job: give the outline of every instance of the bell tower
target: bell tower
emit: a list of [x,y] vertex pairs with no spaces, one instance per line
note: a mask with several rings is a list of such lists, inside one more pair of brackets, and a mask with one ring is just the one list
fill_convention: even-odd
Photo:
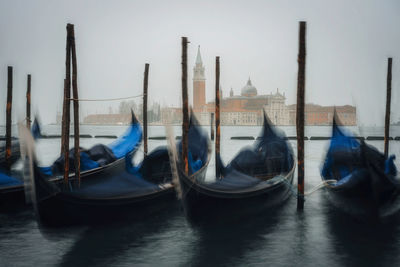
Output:
[[205,68],[204,68],[200,52],[200,46],[198,46],[198,50],[195,65],[193,69],[193,109],[195,110],[199,110],[206,104],[205,97],[205,81],[206,81],[204,72]]

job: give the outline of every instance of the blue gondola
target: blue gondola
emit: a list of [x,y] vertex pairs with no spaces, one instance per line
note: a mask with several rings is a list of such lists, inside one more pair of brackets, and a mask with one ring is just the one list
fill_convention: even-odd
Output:
[[[140,144],[142,132],[140,124],[132,112],[132,119],[131,124],[123,135],[109,145],[98,144],[87,150],[81,148],[81,167],[82,173],[114,163],[120,164],[124,162],[124,157],[136,151]],[[24,187],[22,170],[14,170],[12,171],[0,170],[0,210],[11,210],[24,205],[25,201]],[[59,182],[63,180],[64,161],[63,155],[50,166],[46,167],[38,167],[43,176],[47,179],[55,183]],[[39,124],[36,119],[32,126],[31,133],[35,140],[41,137]],[[74,172],[74,154],[72,148],[69,154],[70,158],[70,173]],[[71,179],[74,180],[74,175],[71,175]]]
[[293,152],[291,147],[286,140],[284,134],[279,132],[273,127],[264,113],[264,124],[261,138],[256,141],[253,145],[242,149],[227,166],[224,166],[220,158],[215,159],[220,162],[219,166],[221,166],[219,170],[221,177],[212,182],[205,181],[205,169],[199,172],[188,176],[181,170],[183,169],[178,167],[179,179],[182,190],[182,200],[185,212],[188,217],[191,221],[196,223],[210,221],[217,221],[239,216],[249,213],[264,211],[283,202],[289,197],[295,168],[295,164]]
[[379,219],[394,214],[400,208],[400,181],[397,177],[397,170],[394,164],[394,155],[387,158],[374,147],[358,140],[338,127],[337,122],[337,118],[334,118],[330,145],[325,158],[321,173],[322,180],[327,182],[326,188],[329,198],[334,205],[344,211],[360,219]]
[[[135,217],[139,217],[152,212],[169,203],[176,198],[173,184],[168,151],[166,147],[159,147],[144,157],[143,161],[137,166],[132,165],[132,153],[128,153],[124,158],[113,162],[101,167],[82,172],[80,185],[72,179],[67,187],[62,183],[50,183],[39,167],[37,167],[34,160],[34,173],[33,177],[34,181],[35,198],[33,202],[36,207],[37,214],[41,222],[46,225],[52,226],[76,224],[84,224],[101,223]],[[189,136],[190,143],[202,142],[197,125],[190,125]],[[193,157],[197,158],[203,149],[190,144],[189,149]],[[201,161],[196,164],[202,165]]]

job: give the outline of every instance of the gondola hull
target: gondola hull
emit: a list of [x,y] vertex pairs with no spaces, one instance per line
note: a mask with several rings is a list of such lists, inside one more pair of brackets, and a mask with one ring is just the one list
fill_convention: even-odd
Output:
[[[80,196],[74,196],[67,192],[61,190],[54,193],[54,186],[41,178],[38,170],[35,170],[36,204],[37,214],[41,223],[48,226],[58,226],[78,224],[95,224],[104,223],[116,220],[138,218],[151,214],[163,208],[168,203],[176,199],[174,188],[170,186],[160,189],[154,192],[140,195],[124,195],[119,197],[99,198]],[[81,177],[87,182],[98,182],[113,174],[124,172],[125,165],[122,160],[99,170],[95,170]]]
[[25,199],[24,186],[22,185],[17,185],[15,186],[10,186],[5,188],[1,188],[0,191],[0,212],[14,211],[15,210],[21,207],[25,207]]
[[[220,221],[240,219],[247,215],[262,212],[268,212],[268,210],[279,205],[287,200],[291,194],[291,187],[293,179],[293,171],[282,181],[273,185],[240,193],[240,192],[231,193],[227,192],[211,190],[207,188],[206,184],[194,182],[193,178],[189,178],[179,170],[179,177],[182,190],[182,198],[185,212],[190,221],[197,223],[206,222],[209,220],[215,222]],[[199,173],[199,176],[205,174]],[[202,178],[196,176],[196,179]]]
[[[331,186],[326,187],[327,195],[332,204],[339,209],[357,218],[365,220],[377,219],[387,217],[399,211],[400,207],[400,188],[392,183],[387,176],[380,176],[377,182],[380,184],[372,184],[369,177],[365,177],[364,181],[347,187]],[[379,192],[373,191],[379,189]]]

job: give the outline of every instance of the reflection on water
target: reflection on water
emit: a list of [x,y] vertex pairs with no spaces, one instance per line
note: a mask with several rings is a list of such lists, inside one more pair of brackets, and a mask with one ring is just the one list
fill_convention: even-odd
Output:
[[228,224],[218,223],[213,223],[210,217],[210,223],[199,226],[194,226],[195,232],[197,239],[189,264],[195,266],[226,265],[232,266],[236,264],[239,265],[247,264],[249,262],[243,260],[247,252],[257,250],[265,241],[265,236],[274,230],[279,222],[280,210],[279,209],[254,217],[242,218],[238,221],[232,221]]
[[[273,210],[257,216],[241,217],[239,221],[195,226],[188,223],[178,202],[172,204],[163,211],[141,221],[116,222],[110,225],[90,227],[44,229],[39,227],[30,209],[14,214],[0,214],[0,266],[130,266],[137,265],[180,266],[246,266],[250,265],[295,266],[398,266],[400,262],[400,216],[396,216],[377,224],[371,224],[357,221],[335,209],[327,200],[325,193],[322,189],[306,198],[304,213],[296,212],[296,198],[292,197],[287,202]],[[305,145],[306,161],[306,191],[320,183],[319,169],[321,160],[325,152],[327,141],[306,141]],[[229,138],[236,130],[232,127],[222,129],[222,157],[226,163],[242,147],[252,141],[234,141]],[[59,140],[43,140],[39,145],[40,154],[49,162],[59,154]],[[249,135],[258,136],[260,127],[239,127],[237,131]],[[390,146],[391,153],[398,155],[396,162],[399,167],[400,151],[400,141],[391,141]],[[111,140],[91,139],[82,139],[83,146],[89,146],[99,141],[107,143]],[[109,134],[119,134],[124,128],[117,128],[110,127],[103,131]],[[163,135],[163,129],[150,127],[150,136]],[[164,141],[150,140],[149,150],[166,143]],[[214,167],[213,159],[209,167],[208,178],[213,179]],[[384,142],[375,141],[370,143],[382,151]],[[102,134],[98,127],[91,130],[91,134]],[[295,147],[296,141],[290,143]]]
[[[116,222],[112,224],[95,226],[89,227],[83,231],[75,241],[73,245],[66,251],[61,260],[60,266],[107,266],[116,265],[129,259],[133,256],[132,253],[148,246],[155,250],[159,249],[152,242],[152,236],[160,235],[162,232],[167,231],[171,224],[179,213],[179,208],[176,203],[171,205],[168,209],[155,215],[147,220],[141,221],[132,221],[128,220],[123,222]],[[141,259],[148,256],[142,253],[135,253],[134,262],[140,263]],[[52,232],[52,235],[59,236],[59,230]]]
[[344,213],[336,209],[326,209],[324,215],[326,219],[331,242],[334,250],[334,253],[340,261],[342,265],[351,266],[392,266],[397,265],[400,261],[400,242],[399,238],[400,230],[399,223],[400,216],[396,215],[391,217],[386,220],[379,222],[373,222],[359,221],[349,217]]

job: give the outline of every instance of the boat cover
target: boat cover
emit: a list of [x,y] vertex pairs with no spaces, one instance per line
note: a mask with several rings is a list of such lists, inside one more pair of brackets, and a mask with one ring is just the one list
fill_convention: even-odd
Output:
[[240,150],[240,151],[232,160],[224,172],[234,170],[236,170],[244,174],[251,176],[262,177],[266,176],[270,177],[289,172],[294,164],[293,153],[291,146],[287,141],[284,133],[275,128],[269,120],[266,114],[264,112],[264,123],[261,135],[252,146],[248,146]]
[[[234,169],[225,169],[225,171],[221,172],[222,178],[217,179],[214,181],[206,184],[207,188],[215,190],[228,191],[235,191],[254,187],[259,184],[263,182],[263,180],[247,175],[238,171]],[[222,162],[221,160],[221,164],[223,164]]]
[[9,176],[6,174],[0,171],[0,188],[3,187],[7,187],[11,186],[22,185],[22,181],[13,177]]
[[[124,157],[138,148],[142,137],[142,130],[140,125],[132,111],[132,122],[130,126],[123,135],[109,145],[98,144],[89,149],[80,148],[80,155],[81,171],[84,171],[104,166],[111,163],[116,160]],[[51,176],[64,173],[64,155],[61,155],[53,164],[52,166],[46,167],[40,167],[41,172],[46,175]],[[74,147],[69,152],[69,164],[70,172],[75,172],[75,158]]]
[[161,190],[158,185],[148,181],[144,179],[138,175],[134,175],[126,170],[122,170],[105,176],[101,178],[92,179],[95,181],[90,181],[91,179],[82,180],[80,186],[72,189],[68,193],[78,197],[89,198],[106,198],[126,196],[135,196],[145,194]]
[[132,164],[132,158],[133,154],[128,154],[126,157],[126,168],[129,173],[142,178],[144,177],[147,181],[158,184],[168,182],[172,179],[169,158],[168,150],[166,146],[161,146],[156,148],[152,151],[146,156],[144,158],[142,162],[136,166]]
[[293,153],[290,144],[288,144],[284,133],[277,130],[271,123],[265,113],[264,115],[264,124],[261,136],[252,146],[248,146],[242,149],[232,160],[226,167],[219,156],[215,159],[219,162],[221,177],[211,182],[205,182],[207,188],[215,190],[225,191],[225,192],[242,190],[252,188],[262,183],[269,184],[266,180],[270,181],[275,177],[281,177],[288,173],[293,167],[294,162]]
[[361,143],[350,134],[339,128],[336,122],[336,119],[334,119],[332,130],[332,137],[321,172],[322,177],[326,180],[331,179],[338,180],[333,186],[340,186],[353,184],[368,178],[371,167],[374,171],[383,175],[387,175],[395,177],[397,174],[397,170],[394,162],[395,156],[393,155],[386,159],[385,156],[374,147],[363,142]]

